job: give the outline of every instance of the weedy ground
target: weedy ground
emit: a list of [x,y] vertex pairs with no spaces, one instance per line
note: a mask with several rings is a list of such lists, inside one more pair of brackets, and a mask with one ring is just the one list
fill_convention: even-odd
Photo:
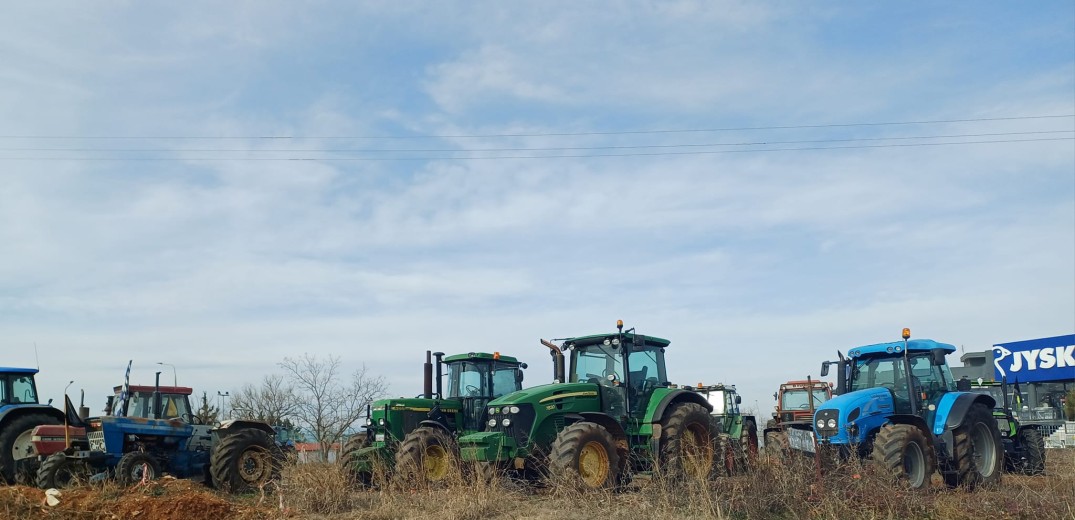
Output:
[[373,490],[355,490],[338,464],[308,464],[287,466],[275,490],[237,497],[221,494],[191,482],[169,479],[123,488],[111,483],[64,490],[57,506],[46,506],[42,490],[17,486],[0,487],[0,518],[21,519],[228,519],[398,519],[409,518],[468,519],[501,518],[505,519],[644,518],[651,520],[698,518],[749,520],[774,519],[1066,519],[1075,520],[1075,449],[1049,450],[1046,476],[1005,475],[997,488],[980,490],[947,489],[936,479],[928,490],[910,491],[872,471],[869,465],[853,461],[827,469],[819,476],[811,459],[774,463],[761,459],[751,471],[731,476],[671,482],[658,478],[640,478],[616,492],[578,492],[567,486],[534,487],[508,482],[482,483],[459,474],[450,484],[429,488],[410,482],[388,482]]

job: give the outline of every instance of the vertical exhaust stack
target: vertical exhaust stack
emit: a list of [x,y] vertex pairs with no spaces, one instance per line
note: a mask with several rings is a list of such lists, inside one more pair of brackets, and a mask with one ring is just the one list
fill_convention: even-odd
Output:
[[160,418],[162,405],[160,387],[159,381],[161,372],[156,372],[155,385],[152,400],[152,408],[151,418],[156,419]]
[[565,362],[563,354],[558,346],[546,340],[542,339],[539,342],[550,349],[550,354],[553,359],[554,379],[559,382],[562,383],[566,382],[565,377]]
[[89,408],[85,404],[85,393],[82,389],[80,399],[80,405],[78,409],[78,415],[81,419],[86,420],[89,416]]
[[436,384],[436,394],[438,399],[443,399],[444,397],[442,391],[442,380],[443,376],[442,361],[444,354],[443,352],[436,352],[432,354],[435,358],[435,364],[436,376],[435,380]]
[[432,399],[433,391],[433,375],[432,352],[427,349],[425,362],[423,366],[423,381],[424,385],[423,388],[423,397],[426,399]]

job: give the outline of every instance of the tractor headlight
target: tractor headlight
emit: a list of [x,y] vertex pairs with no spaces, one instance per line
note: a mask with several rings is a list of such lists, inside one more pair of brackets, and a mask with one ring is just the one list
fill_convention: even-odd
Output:
[[497,425],[497,421],[494,417],[493,419],[489,419],[486,424],[490,427],[494,427]]
[[838,422],[834,419],[828,419],[828,420],[826,424],[830,429],[835,428],[836,428]]
[[511,425],[512,423],[511,419],[509,418],[504,418],[501,423],[503,425],[501,426],[507,427]]
[[510,406],[512,407],[505,408],[505,413],[517,414],[520,412],[520,408],[517,406]]
[[365,422],[365,425],[368,426],[372,426],[373,424],[373,422],[371,418],[367,418]]
[[497,413],[497,409],[493,407],[491,407],[488,409],[488,413],[491,415],[495,414]]
[[817,428],[820,429],[824,429],[825,427],[825,423],[824,419],[819,419],[816,424]]
[[384,426],[386,423],[385,419],[384,418],[380,418],[379,420],[378,418],[378,423],[380,426]]

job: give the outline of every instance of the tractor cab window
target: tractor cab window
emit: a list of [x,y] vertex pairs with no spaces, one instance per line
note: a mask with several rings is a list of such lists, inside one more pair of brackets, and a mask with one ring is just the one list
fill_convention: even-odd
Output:
[[898,394],[902,390],[906,395],[906,385],[904,381],[903,357],[865,357],[856,359],[851,376],[850,391],[881,387],[888,388]]
[[628,366],[629,370],[627,382],[631,403],[632,411],[639,411],[640,407],[647,403],[651,394],[666,378],[663,355],[655,348],[642,348],[631,351],[628,360]]
[[707,400],[713,407],[711,414],[716,415],[723,415],[727,413],[728,407],[728,400],[726,396],[726,392],[723,390],[711,390],[706,396]]
[[8,376],[4,374],[0,374],[0,403],[6,403],[9,401],[8,396]]
[[193,417],[187,396],[178,394],[162,394],[162,409],[161,418],[166,419],[178,419],[189,420]]
[[614,374],[616,381],[623,381],[623,373],[622,350],[614,349],[610,346],[595,345],[573,349],[571,361],[572,371],[569,382],[587,382],[610,385],[608,377]]
[[494,363],[492,367],[492,390],[491,397],[496,398],[522,389],[523,372],[521,368],[517,365],[502,363]]
[[447,393],[447,398],[474,397],[489,395],[487,377],[489,367],[488,363],[476,363],[465,361],[451,362],[448,367],[449,375],[449,381]]
[[929,354],[915,356],[910,359],[912,376],[913,390],[915,394],[926,393],[928,401],[935,403],[944,392],[956,391],[956,383],[947,365],[934,366]]
[[28,403],[35,404],[38,402],[33,378],[30,376],[11,376],[12,380],[12,385],[11,403]]
[[[796,389],[794,390],[788,390],[783,393],[781,400],[781,410],[808,410],[811,406],[810,400],[811,396],[807,389]],[[813,389],[813,407],[816,408],[828,400],[828,393],[823,389]]]

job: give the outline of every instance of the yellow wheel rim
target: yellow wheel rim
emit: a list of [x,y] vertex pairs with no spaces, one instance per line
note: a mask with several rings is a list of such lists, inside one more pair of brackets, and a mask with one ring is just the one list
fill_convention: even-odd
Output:
[[423,461],[427,479],[431,481],[438,481],[442,480],[448,475],[449,467],[448,453],[443,446],[437,445],[431,445],[426,447]]
[[687,427],[680,443],[681,447],[681,456],[683,460],[683,468],[687,474],[697,478],[703,478],[707,476],[712,466],[713,458],[713,453],[706,430],[702,425],[693,424]]
[[588,487],[595,488],[603,486],[607,479],[610,471],[608,454],[602,444],[596,441],[592,441],[585,444],[581,449],[579,455],[579,474],[582,480]]

